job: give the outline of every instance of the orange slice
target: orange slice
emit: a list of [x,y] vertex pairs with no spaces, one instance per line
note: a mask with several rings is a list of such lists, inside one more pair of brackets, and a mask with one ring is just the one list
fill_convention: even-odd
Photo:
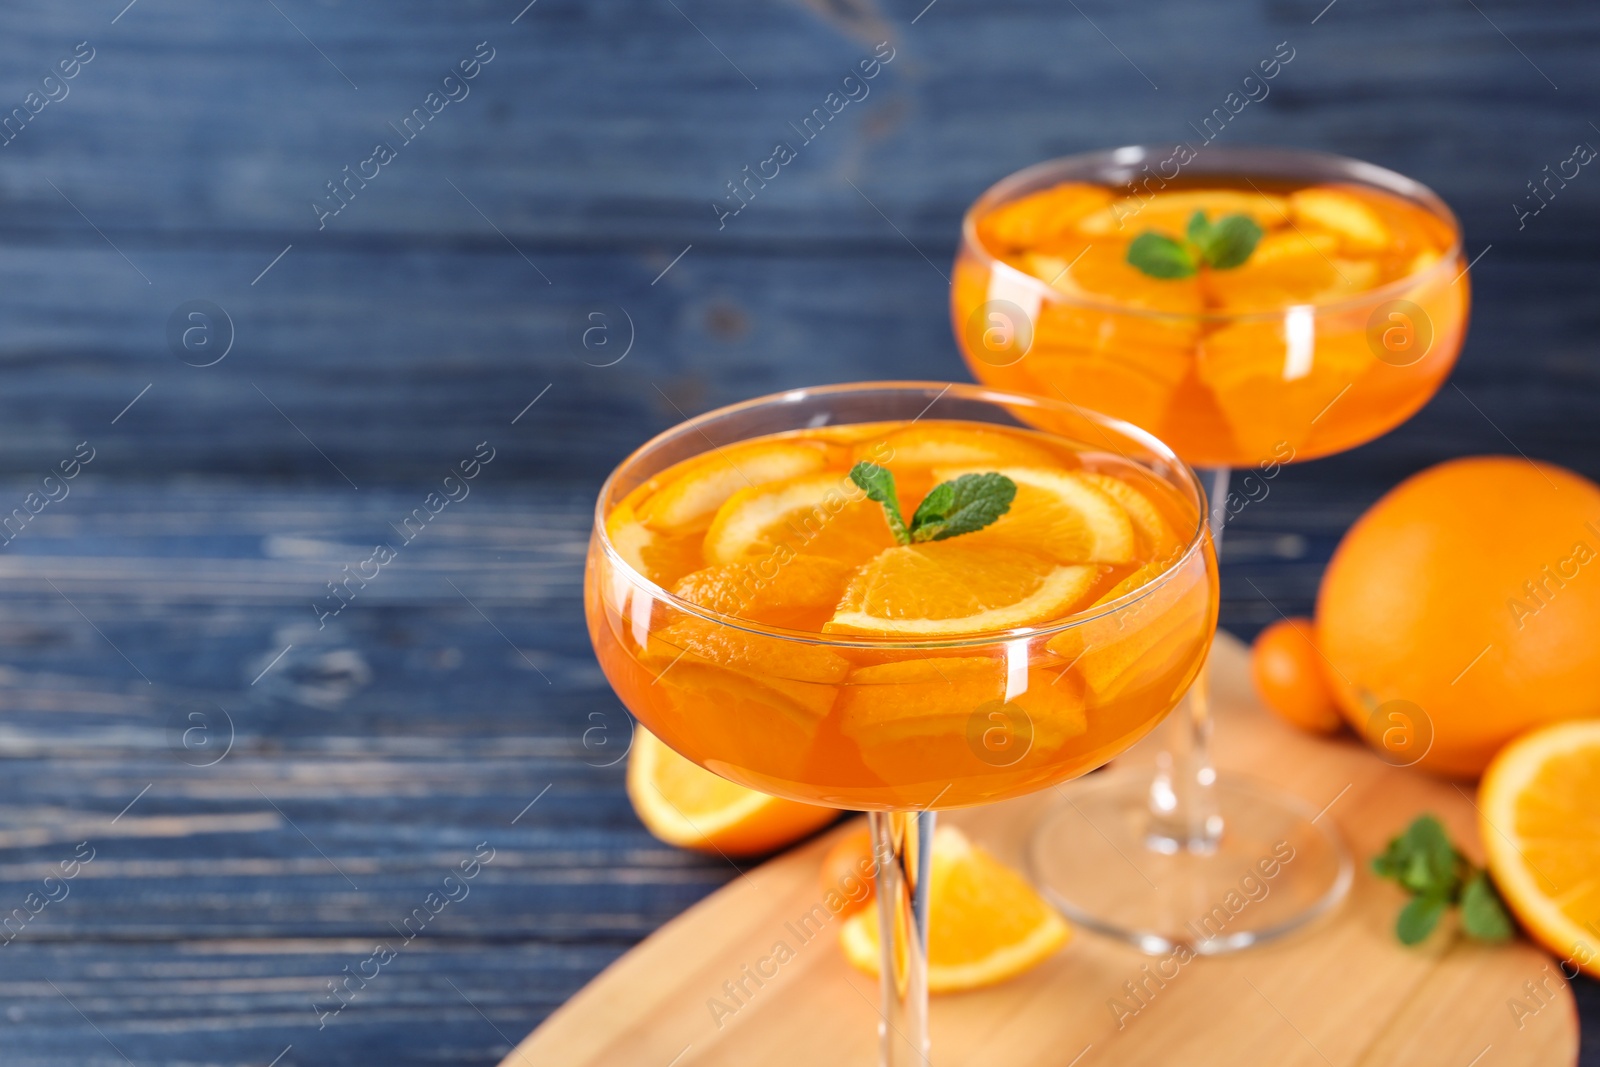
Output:
[[1077,477],[1114,499],[1125,511],[1137,536],[1137,554],[1144,559],[1160,558],[1180,547],[1176,533],[1155,504],[1142,492],[1124,479],[1098,472],[1085,471],[1077,473]]
[[677,754],[644,728],[637,726],[626,775],[627,792],[637,814],[648,830],[662,841],[680,847],[729,855],[755,855],[772,852],[836,820],[839,811],[766,795],[728,781]]
[[1060,460],[1047,449],[1012,434],[930,420],[913,425],[884,437],[880,441],[858,449],[857,459],[870,461],[894,469],[903,467],[990,464],[984,469],[995,469],[995,465],[1030,465],[1055,466]]
[[734,492],[718,510],[702,543],[705,558],[709,563],[729,564],[741,561],[766,560],[799,553],[832,558],[858,565],[895,543],[879,505],[866,499],[861,490],[843,474],[823,472],[786,479]]
[[1029,262],[1029,270],[1057,289],[1070,294],[1092,296],[1117,307],[1166,312],[1176,315],[1194,315],[1202,310],[1201,292],[1197,278],[1159,279],[1145,274],[1126,262],[1128,240],[1107,238],[1091,245],[1073,260],[1064,273],[1047,257],[1033,257]]
[[680,475],[643,500],[637,507],[638,519],[652,530],[673,532],[689,530],[704,525],[726,500],[741,489],[818,470],[826,464],[827,456],[823,449],[802,444],[757,441],[714,450],[687,464]]
[[[928,991],[941,994],[993,985],[1027,971],[1055,954],[1070,938],[1070,928],[1033,890],[1026,880],[951,827],[940,827],[934,835],[929,886]],[[867,974],[879,975],[881,958],[877,906],[853,914],[840,929],[841,946],[849,962]]]
[[1352,252],[1367,253],[1382,251],[1390,242],[1390,232],[1376,212],[1357,196],[1335,186],[1316,186],[1297,191],[1289,196],[1289,208],[1295,222],[1303,227],[1315,227],[1336,235],[1344,248]]
[[823,626],[824,633],[934,637],[1004,630],[1029,626],[1065,616],[1085,600],[1103,569],[1092,565],[1061,565],[1030,553],[971,543],[978,534],[947,540],[887,549],[857,572],[832,619]]
[[788,554],[754,562],[726,564],[698,570],[682,578],[672,589],[676,595],[715,612],[775,626],[796,626],[821,609],[831,616],[855,568],[829,557]]
[[[973,547],[1022,549],[1063,564],[1101,563],[1118,564],[1132,562],[1136,551],[1135,526],[1124,506],[1097,483],[1102,476],[1091,477],[1084,472],[1051,468],[1009,467],[989,468],[1013,480],[1018,490],[1009,510],[991,525],[962,537],[963,543]],[[985,468],[938,468],[935,476],[944,481]]]
[[631,505],[623,501],[606,518],[607,534],[619,554],[635,571],[659,585],[669,587],[684,575],[700,566],[700,553],[693,538],[673,538],[656,533],[639,521]]
[[[957,763],[969,771],[976,768],[967,735],[971,719],[976,713],[1021,711],[1023,719],[998,724],[1027,734],[1023,741],[1031,751],[1050,752],[1066,740],[1087,732],[1086,710],[1081,687],[1058,673],[1036,668],[1028,669],[1025,690],[1006,699],[1009,680],[1008,662],[998,657],[955,656],[893,661],[861,667],[852,672],[836,705],[843,733],[858,740],[869,755],[883,745],[915,739],[949,739]],[[980,726],[987,730],[990,723],[986,716]]]
[[1600,811],[1593,799],[1600,791],[1600,719],[1557,723],[1525,734],[1498,752],[1486,771],[1479,787],[1481,830],[1489,869],[1505,901],[1530,934],[1561,959],[1600,978],[1600,955],[1595,948],[1595,930],[1600,927]]
[[1069,182],[1036,192],[996,207],[977,220],[977,232],[982,242],[992,251],[997,253],[1034,248],[1054,243],[1072,235],[1079,220],[1095,211],[1103,209],[1112,201],[1111,192],[1103,186],[1087,183]]
[[[1093,702],[1105,703],[1133,690],[1144,689],[1177,676],[1186,687],[1187,667],[1196,664],[1209,644],[1214,608],[1203,584],[1193,574],[1176,574],[1160,587],[1112,615],[1086,622],[1050,638],[1047,649],[1068,661],[1068,668],[1082,678]],[[1146,563],[1094,602],[1093,606],[1109,603],[1154,581],[1169,565],[1163,562]]]
[[1281,226],[1289,214],[1284,198],[1269,194],[1220,189],[1161,192],[1142,197],[1134,196],[1121,198],[1100,211],[1084,217],[1078,227],[1084,234],[1120,236],[1129,239],[1147,230],[1154,230],[1180,239],[1186,232],[1189,221],[1196,210],[1203,210],[1211,222],[1230,214],[1246,214],[1265,230]]

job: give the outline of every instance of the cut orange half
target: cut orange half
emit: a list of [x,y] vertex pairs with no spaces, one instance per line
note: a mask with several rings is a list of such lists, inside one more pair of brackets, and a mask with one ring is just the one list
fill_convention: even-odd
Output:
[[948,540],[886,549],[857,572],[832,619],[822,627],[825,633],[934,637],[1004,630],[1033,625],[1066,616],[1087,598],[1104,569],[1090,565],[1059,565],[1041,556],[974,543],[978,533]]
[[627,769],[627,792],[640,819],[655,837],[674,846],[729,855],[755,855],[771,852],[809,834],[837,819],[839,811],[766,795],[728,781],[679,755],[642,727],[637,727]]
[[1479,791],[1481,831],[1490,871],[1506,902],[1529,933],[1569,965],[1600,978],[1600,817],[1594,798],[1600,794],[1600,719],[1562,722],[1527,733],[1499,751],[1484,774]]
[[[929,885],[928,986],[931,993],[963,991],[995,984],[1025,972],[1052,956],[1070,938],[1070,928],[1034,891],[1025,880],[952,827],[941,827],[935,832]],[[867,974],[879,975],[881,959],[877,906],[856,913],[841,927],[841,946],[850,963]]]

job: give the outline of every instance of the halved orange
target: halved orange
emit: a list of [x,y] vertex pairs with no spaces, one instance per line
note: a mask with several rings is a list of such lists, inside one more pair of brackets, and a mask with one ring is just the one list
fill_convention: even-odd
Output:
[[626,781],[628,795],[639,818],[651,833],[666,843],[685,848],[728,855],[756,855],[771,852],[809,834],[837,819],[839,811],[770,796],[727,781],[678,754],[642,727],[637,727],[629,758]]
[[1600,978],[1600,857],[1600,809],[1593,800],[1600,792],[1600,719],[1566,721],[1526,733],[1500,751],[1487,768],[1479,788],[1480,827],[1489,867],[1502,897],[1529,933],[1568,965]]
[[974,542],[979,533],[952,539],[887,549],[857,572],[832,619],[823,626],[824,633],[938,637],[1025,627],[1065,616],[1086,599],[1103,569],[1093,565],[1058,565],[1046,557]]
[[[990,469],[1011,479],[1018,488],[1009,510],[986,528],[961,536],[963,544],[988,548],[1025,550],[1064,564],[1098,563],[1119,564],[1133,561],[1137,547],[1134,522],[1117,498],[1104,489],[1099,476],[1091,477],[1085,472],[1043,467],[1004,466]],[[983,468],[938,468],[934,475],[940,479],[953,479],[967,473],[983,473]]]
[[827,453],[820,447],[788,442],[756,441],[715,449],[684,465],[678,475],[635,505],[639,520],[653,530],[675,532],[703,527],[722,503],[739,490],[821,469],[827,462]]
[[[1070,937],[1071,929],[1037,894],[1023,877],[1004,865],[952,826],[935,831],[929,884],[928,983],[930,993],[956,992],[996,984],[1033,968],[1057,952]],[[870,975],[880,974],[881,955],[877,906],[855,914],[843,924],[840,934],[842,948],[850,964]]]

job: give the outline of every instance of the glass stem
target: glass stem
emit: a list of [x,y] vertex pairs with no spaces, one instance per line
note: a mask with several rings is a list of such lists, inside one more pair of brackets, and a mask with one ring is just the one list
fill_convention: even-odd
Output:
[[[1214,790],[1216,776],[1211,750],[1213,719],[1209,696],[1209,662],[1202,667],[1179,708],[1169,721],[1166,748],[1159,754],[1149,799],[1152,818],[1147,845],[1169,855],[1177,852],[1208,853],[1214,851],[1225,829]],[[1219,565],[1226,517],[1230,468],[1220,466],[1209,471],[1210,530]]]
[[882,1017],[880,1023],[881,1067],[925,1067],[929,1063],[927,970],[928,886],[935,822],[933,811],[869,812],[876,864],[876,889],[882,957],[881,963]]

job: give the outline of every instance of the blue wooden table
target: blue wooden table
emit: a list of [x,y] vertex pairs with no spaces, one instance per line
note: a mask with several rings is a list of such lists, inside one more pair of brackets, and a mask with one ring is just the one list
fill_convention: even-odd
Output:
[[[1282,610],[1305,612],[1338,535],[1386,487],[1429,462],[1468,452],[1523,452],[1600,477],[1598,177],[1585,171],[1536,206],[1528,191],[1596,130],[1600,11],[1484,0],[1398,6],[1369,0],[1258,3],[815,0],[753,6],[724,0],[419,2],[101,0],[69,7],[32,0],[0,14],[0,514],[12,513],[0,550],[0,911],[20,915],[0,938],[0,1064],[488,1064],[629,945],[738,872],[656,844],[631,816],[620,782],[629,721],[597,670],[581,627],[580,574],[594,489],[628,448],[687,414],[776,388],[865,377],[965,378],[946,323],[947,275],[961,209],[992,180],[1034,159],[1110,144],[1182,139],[1284,41],[1293,54],[1266,99],[1233,116],[1220,139],[1318,147],[1373,159],[1433,184],[1465,218],[1475,291],[1473,332],[1452,383],[1406,427],[1354,453],[1285,471],[1229,531],[1223,624],[1246,637]],[[329,595],[382,542],[399,548],[347,604]],[[781,142],[795,149],[775,179],[730,194]],[[1600,1063],[1600,997],[1583,985],[1589,1062]],[[479,464],[471,482],[444,482],[462,461]],[[43,482],[63,461],[79,465],[71,482]],[[876,56],[873,79],[843,80]]]

